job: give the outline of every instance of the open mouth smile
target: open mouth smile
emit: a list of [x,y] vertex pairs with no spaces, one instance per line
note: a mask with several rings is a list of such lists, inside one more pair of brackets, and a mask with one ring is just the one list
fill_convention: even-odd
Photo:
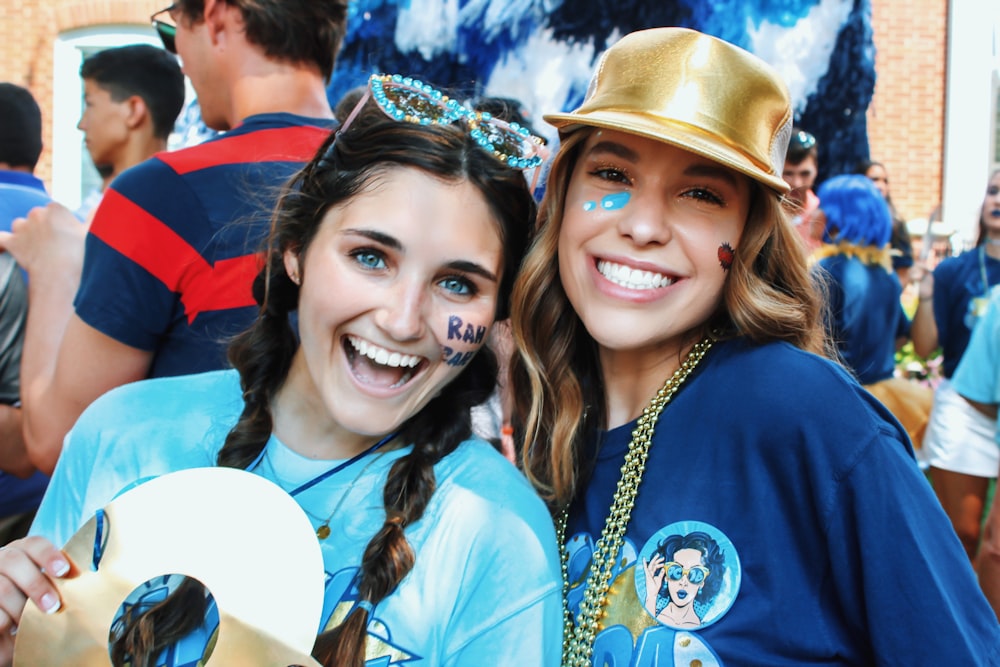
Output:
[[676,279],[659,273],[632,269],[627,266],[604,260],[597,260],[597,268],[600,274],[614,284],[634,290],[648,290],[664,288],[674,283]]
[[423,356],[406,354],[381,347],[357,336],[350,335],[344,337],[343,344],[352,372],[358,380],[366,384],[388,389],[396,389],[403,386],[428,364]]

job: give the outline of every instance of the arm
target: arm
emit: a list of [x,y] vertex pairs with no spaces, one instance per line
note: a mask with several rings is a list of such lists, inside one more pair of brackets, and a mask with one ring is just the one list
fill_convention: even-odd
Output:
[[0,470],[18,477],[27,478],[36,470],[28,455],[22,431],[22,412],[20,408],[0,403]]
[[89,326],[75,315],[71,315],[63,337],[58,341],[40,335],[34,340],[34,332],[44,324],[33,320],[29,312],[28,334],[22,366],[22,399],[24,414],[24,435],[31,461],[42,471],[51,474],[62,448],[63,439],[84,409],[98,397],[114,387],[145,378],[152,359],[152,353],[125,345]]
[[[850,571],[852,576],[836,582],[841,604],[853,604],[858,613],[858,627],[867,634],[872,647],[871,664],[992,664],[1000,650],[1000,632],[970,563],[943,509],[917,466],[899,456],[898,448],[881,437],[852,469],[838,500],[831,504],[831,559],[843,571]],[[905,596],[908,604],[899,607],[899,595]],[[921,642],[913,643],[913,636],[921,636]]]
[[46,207],[33,209],[27,219],[15,220],[11,233],[0,233],[0,246],[5,247],[29,273],[29,309],[21,364],[22,430],[28,458],[39,469],[50,475],[61,450],[63,437],[86,406],[105,391],[118,385],[145,377],[152,354],[124,345],[88,326],[73,314],[72,302],[81,278],[86,230],[67,209],[55,203]]
[[938,332],[934,315],[933,301],[934,295],[934,277],[932,272],[925,272],[919,283],[918,298],[918,306],[911,324],[910,335],[913,342],[914,350],[919,356],[926,358],[938,347]]

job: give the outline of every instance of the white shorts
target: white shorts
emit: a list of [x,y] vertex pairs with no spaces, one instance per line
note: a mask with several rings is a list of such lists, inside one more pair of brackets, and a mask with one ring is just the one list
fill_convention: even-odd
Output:
[[930,419],[924,438],[922,449],[918,455],[922,459],[921,463],[939,469],[978,477],[997,478],[1000,461],[1000,450],[995,439],[996,422],[979,412],[957,393],[948,379],[942,379],[935,393]]

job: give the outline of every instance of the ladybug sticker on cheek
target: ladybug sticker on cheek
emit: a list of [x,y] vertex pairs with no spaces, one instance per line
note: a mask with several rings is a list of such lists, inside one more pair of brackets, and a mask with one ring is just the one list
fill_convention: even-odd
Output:
[[488,327],[464,321],[456,315],[450,315],[448,324],[447,337],[449,346],[442,346],[443,355],[445,363],[452,366],[466,366],[484,342]]
[[723,242],[718,249],[718,258],[721,266],[726,272],[730,269],[734,260],[735,252],[732,246],[727,242]]

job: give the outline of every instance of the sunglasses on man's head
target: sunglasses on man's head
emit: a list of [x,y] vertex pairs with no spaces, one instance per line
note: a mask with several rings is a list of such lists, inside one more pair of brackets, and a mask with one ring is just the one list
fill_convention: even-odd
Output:
[[155,17],[165,13],[172,18],[172,13],[177,7],[177,3],[174,3],[169,6],[152,14],[150,18],[153,27],[159,36],[166,50],[171,53],[176,54],[176,24],[167,23]]
[[805,131],[800,130],[794,133],[793,134],[790,140],[790,147],[804,150],[808,150],[812,148],[816,145],[816,140],[813,135]]

